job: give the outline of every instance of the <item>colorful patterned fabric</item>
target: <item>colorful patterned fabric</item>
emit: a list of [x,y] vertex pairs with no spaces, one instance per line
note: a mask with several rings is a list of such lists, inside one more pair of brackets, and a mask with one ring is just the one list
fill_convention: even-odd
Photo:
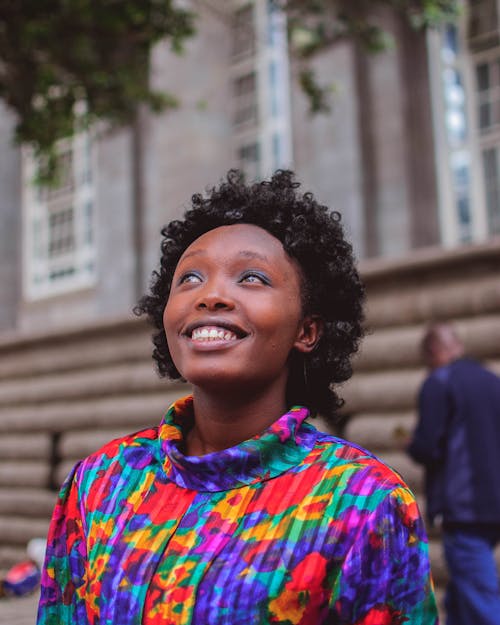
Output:
[[247,625],[254,624],[307,625],[436,625],[437,617],[429,570],[426,535],[414,498],[399,476],[363,449],[321,432],[304,421],[308,414],[306,408],[294,407],[261,434],[230,449],[200,457],[188,457],[181,452],[182,430],[192,418],[192,398],[186,398],[173,404],[161,425],[109,443],[75,467],[62,488],[50,529],[38,619],[38,625],[142,625]]

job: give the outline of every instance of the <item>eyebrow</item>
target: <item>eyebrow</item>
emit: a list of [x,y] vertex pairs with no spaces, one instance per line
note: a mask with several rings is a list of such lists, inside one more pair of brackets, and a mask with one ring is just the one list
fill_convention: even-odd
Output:
[[254,251],[248,250],[241,250],[238,254],[238,256],[251,259],[258,259],[266,262],[270,262],[269,261],[268,257],[260,253]]
[[[261,253],[250,250],[242,250],[238,252],[238,256],[241,257],[251,259],[257,259],[261,260],[265,262],[269,262],[269,258]],[[193,256],[197,256],[206,254],[206,249],[201,249],[199,250],[194,250],[188,253],[183,256],[182,261]]]

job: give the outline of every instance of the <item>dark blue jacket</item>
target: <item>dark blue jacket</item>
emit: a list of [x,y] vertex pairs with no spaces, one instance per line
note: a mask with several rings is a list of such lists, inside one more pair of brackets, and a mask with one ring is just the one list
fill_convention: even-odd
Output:
[[462,358],[447,365],[434,370],[425,381],[420,391],[419,402],[419,421],[407,452],[417,461],[426,466],[427,513],[431,523],[437,515],[442,515],[443,523],[500,523],[500,378],[473,360]]

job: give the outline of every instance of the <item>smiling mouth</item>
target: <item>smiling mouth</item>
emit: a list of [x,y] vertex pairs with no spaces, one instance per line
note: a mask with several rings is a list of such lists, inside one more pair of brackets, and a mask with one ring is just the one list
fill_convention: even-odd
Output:
[[235,341],[240,338],[236,333],[226,328],[217,326],[201,326],[194,328],[190,335],[189,335],[192,341],[199,342],[220,342],[218,341],[229,342]]

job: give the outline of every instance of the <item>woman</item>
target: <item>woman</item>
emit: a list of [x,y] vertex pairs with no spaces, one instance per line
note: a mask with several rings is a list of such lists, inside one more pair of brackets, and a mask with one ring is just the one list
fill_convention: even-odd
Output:
[[185,379],[192,385],[193,395],[175,402],[160,425],[112,442],[76,466],[62,490],[50,529],[38,624],[89,623],[166,625],[183,624],[256,624],[429,625],[437,623],[424,528],[414,500],[401,478],[363,449],[322,433],[304,420],[312,413],[331,417],[342,402],[330,386],[348,379],[351,359],[361,336],[363,290],[337,214],[318,204],[311,194],[300,194],[292,173],[280,171],[269,181],[246,186],[235,171],[205,198],[196,194],[184,220],[171,222],[163,231],[161,269],[154,274],[151,294],[142,299],[137,312],[147,313],[156,328],[154,357],[162,375]]

